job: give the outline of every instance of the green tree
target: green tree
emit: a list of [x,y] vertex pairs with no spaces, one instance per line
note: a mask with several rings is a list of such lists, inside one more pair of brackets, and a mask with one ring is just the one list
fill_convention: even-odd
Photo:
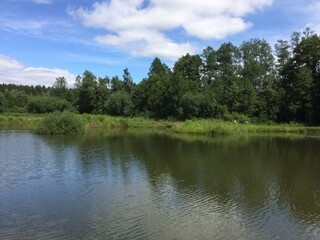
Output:
[[0,94],[0,113],[4,112],[6,105],[6,100],[4,95],[1,91]]
[[155,118],[164,118],[168,117],[171,113],[171,109],[172,105],[171,97],[168,90],[170,83],[171,74],[172,74],[170,69],[167,65],[163,64],[159,58],[155,58],[151,64],[148,75],[149,77],[140,82],[135,88],[132,95],[132,100],[134,104],[135,114],[142,115]]
[[249,117],[255,117],[254,113],[257,112],[257,102],[258,102],[256,89],[254,87],[252,83],[249,79],[245,78],[240,79],[239,88],[239,93],[237,98],[238,103],[236,106],[236,112],[243,114]]
[[120,91],[124,89],[124,84],[122,80],[117,76],[113,76],[115,77],[112,77],[111,82],[111,90],[113,93],[119,91]]
[[122,71],[124,72],[123,77],[123,83],[125,91],[130,94],[131,93],[134,86],[133,80],[129,71],[128,68],[126,68]]
[[156,74],[152,74],[149,78],[145,79],[135,87],[134,92],[133,90],[132,100],[134,104],[136,113],[142,115],[154,118],[166,118],[169,114],[170,100],[168,99],[169,95],[168,88],[168,80]]
[[28,112],[31,113],[49,113],[57,111],[61,112],[66,110],[70,111],[74,110],[71,104],[71,103],[64,99],[56,98],[58,97],[43,96],[39,95],[41,96],[33,96],[30,100],[28,104]]
[[148,75],[150,77],[154,75],[157,75],[168,80],[170,77],[172,73],[171,69],[165,64],[161,62],[162,61],[158,58],[155,58],[151,64]]
[[175,76],[179,75],[183,80],[189,92],[190,91],[194,91],[192,92],[198,91],[201,86],[202,88],[201,79],[201,71],[202,61],[199,55],[194,55],[186,54],[186,55],[182,57],[176,62],[174,66],[173,71],[175,74]]
[[308,28],[302,33],[294,33],[291,38],[291,48],[289,48],[288,43],[283,41],[276,45],[276,51],[278,58],[278,68],[279,84],[281,92],[281,110],[279,116],[279,121],[288,121],[309,122],[320,123],[319,108],[320,95],[319,72],[320,46],[320,38]]
[[294,104],[295,120],[299,122],[311,122],[312,112],[312,97],[313,79],[311,70],[308,67],[304,66],[302,67],[297,69],[295,73],[294,80],[294,90],[293,88]]
[[52,87],[51,93],[52,91],[52,96],[58,97],[60,98],[67,99],[68,91],[68,84],[65,78],[66,77],[58,77]]
[[7,110],[13,112],[26,112],[26,109],[29,102],[30,96],[21,90],[13,89],[12,90],[5,92],[5,97],[7,104]]
[[82,77],[77,77],[76,82],[76,86],[78,94],[78,102],[77,100],[78,108],[80,113],[91,113],[93,112],[95,108],[96,98],[96,91],[98,83],[97,84],[97,79],[95,75],[89,71],[85,71]]
[[298,110],[299,118],[297,115],[297,121],[312,121],[316,123],[320,123],[320,109],[319,105],[320,99],[320,76],[319,72],[320,68],[320,37],[313,33],[310,29],[306,29],[303,36],[301,41],[296,46],[293,51],[294,56],[292,61],[294,72],[294,82],[295,97],[300,99],[299,106],[300,110]]
[[113,93],[108,100],[106,104],[107,113],[113,116],[131,116],[133,111],[133,105],[130,97],[128,93],[124,91],[120,91]]
[[195,94],[191,92],[189,92],[182,96],[181,105],[183,112],[182,118],[184,119],[195,118],[222,118],[223,116],[226,112],[226,108],[225,108],[217,103],[215,99],[213,94],[209,92]]
[[210,46],[208,46],[208,47],[204,49],[201,55],[202,64],[200,69],[201,75],[201,86],[205,88],[209,87],[216,79],[217,78],[218,66],[217,54],[215,50]]
[[157,56],[152,62],[150,68],[149,67],[149,71],[148,75],[150,76],[155,74],[160,76],[164,76],[166,73],[165,69],[161,61]]
[[[275,84],[275,69],[274,58],[271,47],[265,40],[257,39],[253,39],[243,43],[240,48],[242,55],[242,65],[243,63],[242,74],[243,80],[249,89],[254,90],[250,92],[250,98],[251,100],[249,108],[254,112],[248,111],[249,116],[256,117],[261,120],[265,120],[270,119],[275,117],[277,113],[277,93],[268,90],[274,88]],[[248,86],[249,83],[252,86]]]
[[284,122],[288,121],[293,120],[293,115],[290,107],[291,101],[291,97],[288,96],[292,94],[292,84],[290,83],[290,79],[289,75],[291,74],[292,55],[292,51],[288,41],[278,40],[275,46],[275,51],[277,59],[276,65],[277,77],[276,88],[278,89],[279,105],[279,110],[277,116],[277,121]]
[[217,69],[216,80],[213,84],[213,92],[216,97],[218,102],[222,105],[226,105],[230,112],[237,112],[240,110],[239,107],[240,81],[240,75],[241,65],[240,67],[241,55],[239,49],[231,43],[225,43],[220,46],[216,53],[217,57]]
[[96,89],[95,108],[94,112],[100,114],[105,113],[106,111],[106,103],[108,98],[110,94],[110,90],[108,88],[108,84],[110,83],[110,79],[106,76],[105,78],[98,78],[98,81]]

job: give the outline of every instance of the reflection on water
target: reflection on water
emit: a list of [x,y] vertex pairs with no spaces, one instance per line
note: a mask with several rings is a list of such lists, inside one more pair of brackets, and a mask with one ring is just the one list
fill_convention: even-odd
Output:
[[36,136],[29,132],[17,131],[0,131],[0,239],[320,239],[320,139],[268,137],[239,137],[199,138],[192,136],[178,137],[153,134],[123,132],[99,133],[80,136]]

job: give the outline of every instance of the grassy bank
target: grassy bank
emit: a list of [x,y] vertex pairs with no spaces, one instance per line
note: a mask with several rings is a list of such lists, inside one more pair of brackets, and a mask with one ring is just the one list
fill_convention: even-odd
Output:
[[320,127],[309,127],[297,124],[276,124],[272,125],[254,124],[236,124],[232,122],[228,122],[220,120],[212,120],[197,119],[193,120],[188,120],[184,122],[179,122],[175,127],[174,131],[178,133],[196,134],[217,135],[237,135],[260,134],[292,134],[299,135],[316,136],[320,136]]
[[30,129],[30,130],[34,129],[41,120],[42,119],[44,115],[36,114],[16,113],[4,113],[0,114],[0,129],[26,129]]
[[[311,136],[320,136],[320,127],[308,127],[297,124],[277,124],[273,125],[253,124],[237,124],[220,120],[210,119],[200,119],[188,120],[183,122],[167,121],[158,121],[150,119],[140,118],[132,118],[114,117],[103,115],[96,115],[85,114],[80,115],[82,120],[85,124],[87,130],[112,129],[123,129],[127,128],[140,129],[150,129],[178,133],[215,136],[213,135],[237,135],[260,134],[277,134],[284,135],[289,134]],[[6,113],[4,114],[0,114],[0,128],[5,129],[34,129],[45,115],[25,114],[12,114]]]

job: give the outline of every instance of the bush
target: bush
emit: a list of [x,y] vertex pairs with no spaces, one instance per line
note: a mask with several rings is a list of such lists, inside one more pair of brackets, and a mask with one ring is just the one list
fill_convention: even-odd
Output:
[[200,107],[203,100],[203,99],[202,95],[190,93],[186,93],[182,98],[181,101],[181,105],[182,109],[183,119],[188,119],[196,117],[200,117]]
[[237,123],[246,124],[250,123],[250,118],[247,116],[246,115],[235,112],[233,113],[225,113],[223,117],[224,120],[229,121],[236,121]]
[[12,91],[8,91],[5,93],[6,103],[6,111],[10,112],[14,112],[17,110],[15,109],[20,109],[21,112],[26,112],[26,109],[29,102],[29,98],[30,98],[27,94],[21,91],[15,90],[10,90]]
[[0,94],[0,113],[4,112],[6,103],[6,100],[4,95],[1,91]]
[[41,134],[73,134],[84,133],[85,129],[84,124],[79,116],[73,113],[69,112],[55,112],[47,115],[38,125],[35,130],[36,133]]
[[74,111],[73,107],[72,107],[71,103],[66,100],[54,97],[44,96],[36,96],[31,99],[29,103],[27,108],[29,113],[50,113],[56,111]]
[[131,116],[133,111],[133,105],[130,97],[127,93],[123,91],[119,91],[112,94],[106,104],[107,113],[113,116]]

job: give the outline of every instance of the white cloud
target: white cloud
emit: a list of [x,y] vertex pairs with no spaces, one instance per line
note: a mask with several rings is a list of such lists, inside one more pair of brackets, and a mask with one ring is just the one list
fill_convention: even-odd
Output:
[[75,77],[74,75],[65,70],[59,69],[40,68],[32,67],[28,67],[21,63],[9,57],[0,54],[0,71],[1,81],[5,83],[19,84],[26,85],[39,85],[52,86],[58,76],[59,77],[64,76],[67,80],[67,81],[70,86],[74,83]]
[[252,24],[244,19],[245,16],[272,4],[272,0],[205,0],[151,0],[147,1],[143,0],[109,0],[111,1],[95,2],[90,10],[82,7],[77,9],[69,10],[69,14],[80,20],[85,26],[89,27],[105,29],[107,33],[105,35],[95,37],[96,41],[102,44],[116,46],[128,51],[136,55],[164,57],[174,59],[188,52],[193,54],[197,48],[188,42],[178,42],[168,36],[165,32],[183,29],[185,36],[193,37],[201,40],[222,39],[230,35],[238,33],[250,28]]
[[117,35],[111,35],[97,36],[95,39],[98,43],[116,46],[125,47],[129,49],[133,55],[142,56],[159,56],[164,57],[168,59],[175,59],[181,56],[187,52],[193,53],[196,49],[189,43],[178,44],[169,39],[165,35],[155,31],[147,30],[125,30],[127,31],[122,31]]

